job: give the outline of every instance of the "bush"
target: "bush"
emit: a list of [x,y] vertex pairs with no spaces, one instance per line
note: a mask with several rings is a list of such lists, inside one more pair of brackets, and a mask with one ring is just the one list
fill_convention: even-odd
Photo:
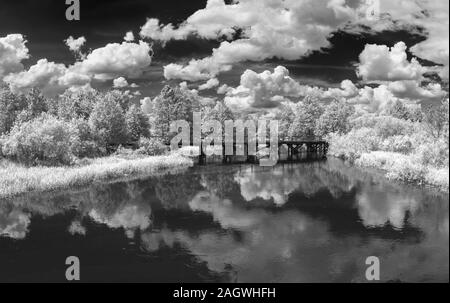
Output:
[[449,167],[449,147],[443,139],[438,140],[434,140],[430,142],[426,142],[417,147],[414,153],[421,163],[424,165],[432,166],[438,168]]
[[370,167],[382,169],[387,171],[387,177],[391,179],[406,182],[422,184],[426,183],[426,179],[427,169],[417,158],[413,156],[396,153],[377,151],[373,152],[362,154],[360,158],[355,161],[355,164],[362,167]]
[[395,160],[391,162],[385,167],[388,171],[387,176],[388,178],[405,182],[421,184],[425,184],[426,180],[427,168],[418,161],[413,157],[409,156],[400,157],[394,158]]
[[149,139],[144,137],[140,139],[138,152],[145,155],[154,156],[163,155],[167,153],[168,151],[168,147],[161,141],[153,138]]
[[404,154],[408,154],[412,152],[413,150],[413,141],[411,137],[407,136],[391,136],[393,137],[386,138],[380,145],[380,149],[383,151],[391,152],[395,152]]
[[60,120],[47,114],[44,114],[30,121],[15,125],[3,142],[2,151],[5,156],[9,157],[28,165],[53,165],[70,164],[74,158],[73,148],[79,143],[78,131],[71,123]]
[[367,153],[371,151],[379,150],[380,140],[376,135],[375,130],[367,128],[361,128],[359,129],[355,129],[344,135],[334,134],[329,135],[327,139],[330,143],[329,154],[333,156],[346,159],[352,162],[359,158],[363,153]]

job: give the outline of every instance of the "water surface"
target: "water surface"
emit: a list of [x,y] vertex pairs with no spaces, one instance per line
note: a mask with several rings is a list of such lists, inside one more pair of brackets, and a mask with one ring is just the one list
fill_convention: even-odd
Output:
[[393,183],[376,173],[360,170],[333,159],[323,162],[279,165],[273,168],[243,165],[194,167],[184,173],[113,184],[94,184],[87,190],[24,197],[0,203],[0,282],[29,281],[65,281],[65,259],[69,256],[78,256],[81,262],[81,279],[85,282],[321,282],[365,282],[366,257],[377,256],[381,262],[381,280],[387,282],[449,282],[449,195],[426,189]]

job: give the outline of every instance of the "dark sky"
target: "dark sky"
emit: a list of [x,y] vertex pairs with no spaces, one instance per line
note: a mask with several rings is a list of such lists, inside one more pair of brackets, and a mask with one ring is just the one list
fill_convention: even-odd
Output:
[[[158,18],[163,23],[179,24],[196,11],[205,7],[207,0],[81,0],[81,21],[67,21],[65,17],[67,6],[64,0],[0,0],[0,37],[13,33],[21,33],[27,37],[31,58],[23,63],[27,66],[35,64],[37,60],[44,58],[58,63],[73,64],[75,59],[63,41],[70,36],[78,37],[83,36],[87,38],[86,49],[94,49],[113,42],[121,42],[126,32],[132,30],[137,38],[141,27],[145,23],[147,18]],[[241,73],[249,67],[260,73],[265,69],[272,69],[279,64],[287,66],[294,78],[306,84],[316,84],[322,86],[337,86],[343,79],[357,80],[356,74],[352,66],[367,43],[385,44],[391,46],[402,40],[410,47],[425,38],[405,32],[385,32],[374,35],[366,34],[352,34],[337,32],[330,39],[333,48],[314,53],[310,56],[296,62],[287,62],[275,59],[257,63],[237,63],[231,72],[220,75],[221,82],[231,85],[238,85]],[[164,64],[181,61],[186,63],[189,59],[209,56],[213,48],[218,46],[221,41],[209,41],[196,38],[191,38],[186,41],[177,41],[169,42],[164,49],[158,43],[153,46],[154,54],[152,66],[143,79],[137,81],[144,96],[156,94],[166,82],[162,74]],[[112,85],[108,82],[100,85],[107,87]]]
[[120,42],[127,31],[132,30],[137,34],[140,28],[146,21],[146,17],[157,17],[164,23],[171,22],[177,25],[197,10],[205,7],[206,0],[191,0],[187,1],[173,0],[156,1],[152,0],[80,0],[81,6],[81,20],[68,22],[65,17],[67,6],[64,0],[0,0],[0,36],[13,33],[19,33],[24,34],[29,42],[28,46],[34,59],[45,57],[56,62],[63,62],[72,57],[67,48],[62,41],[71,35],[75,37],[83,36],[87,37],[87,47],[96,48],[111,42]]
[[[20,33],[25,35],[29,43],[27,45],[32,56],[28,64],[34,63],[40,58],[47,58],[51,61],[69,63],[74,58],[62,41],[71,35],[75,37],[83,36],[87,37],[87,47],[92,49],[100,47],[112,42],[121,42],[125,33],[132,29],[137,36],[141,27],[145,22],[147,17],[159,18],[162,23],[168,23],[179,24],[196,11],[206,6],[206,0],[191,0],[187,1],[173,0],[80,0],[81,6],[81,20],[68,22],[65,17],[67,6],[64,0],[1,0],[0,7],[0,36],[13,33]],[[392,45],[401,40],[412,46],[423,38],[419,36],[412,36],[406,32],[389,33],[385,32],[375,36],[365,35],[351,35],[338,32],[332,40],[333,49],[327,51],[323,53],[317,53],[298,63],[329,65],[342,65],[346,66],[356,59],[366,43],[376,43]],[[188,41],[170,42],[163,52],[159,52],[158,45],[155,45],[155,60],[170,61],[177,57],[202,57],[210,54],[212,48],[218,45],[219,41],[208,41],[197,39],[192,39]]]

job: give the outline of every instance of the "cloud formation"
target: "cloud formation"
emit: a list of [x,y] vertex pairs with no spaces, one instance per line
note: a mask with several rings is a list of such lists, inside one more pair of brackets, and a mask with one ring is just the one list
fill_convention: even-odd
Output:
[[240,85],[235,88],[224,86],[218,89],[225,95],[224,101],[226,105],[235,112],[266,110],[277,107],[285,103],[297,103],[305,97],[310,96],[320,101],[340,100],[354,104],[364,110],[372,112],[381,112],[391,104],[399,100],[405,103],[415,103],[423,101],[436,102],[442,99],[447,94],[440,84],[434,83],[423,85],[418,80],[383,81],[376,87],[358,85],[349,80],[342,81],[340,87],[324,88],[301,84],[289,76],[289,72],[284,66],[278,66],[273,72],[265,71],[259,74],[249,69],[242,74]]
[[368,44],[360,55],[359,58],[360,61],[357,67],[357,74],[365,81],[389,81],[412,80],[421,80],[423,74],[428,70],[420,64],[416,58],[412,58],[412,60],[408,61],[406,50],[408,49],[404,42],[399,42],[390,48],[385,45]]
[[216,78],[212,78],[205,83],[201,85],[200,85],[198,89],[201,91],[204,90],[208,90],[213,88],[219,86],[220,83],[218,79]]
[[83,36],[76,39],[71,36],[68,39],[64,40],[65,44],[69,47],[70,51],[71,51],[81,58],[85,57],[81,51],[81,47],[85,45],[86,41],[86,38]]
[[[262,0],[243,0],[226,5],[224,0],[209,0],[205,8],[199,10],[178,25],[169,24],[165,25],[155,18],[148,19],[140,33],[141,37],[160,41],[164,44],[171,40],[185,40],[192,36],[208,39],[224,39],[219,47],[214,49],[211,56],[201,59],[191,60],[187,65],[171,64],[165,68],[166,79],[180,79],[188,81],[207,80],[216,76],[220,73],[229,70],[234,63],[245,61],[260,61],[276,57],[287,60],[296,60],[309,55],[312,51],[330,47],[328,39],[333,33],[339,30],[363,32],[380,32],[386,30],[406,29],[416,32],[420,29],[425,30],[419,33],[427,37],[424,41],[414,46],[411,50],[416,56],[442,65],[438,71],[443,79],[448,81],[448,66],[449,60],[448,41],[449,33],[448,29],[449,17],[448,1],[444,0],[432,1],[428,0],[406,1],[380,0],[380,17],[371,19],[366,17],[370,4],[363,1],[325,0],[288,0],[284,1]],[[417,65],[413,61],[409,64]]]
[[26,92],[33,88],[39,88],[44,95],[51,96],[62,93],[68,88],[76,86],[82,86],[88,84],[91,79],[89,76],[81,73],[77,73],[74,69],[68,68],[63,64],[58,64],[54,62],[50,62],[46,59],[40,59],[35,65],[31,66],[28,70],[17,73],[11,74],[5,77],[4,80],[10,87],[13,92]]
[[232,109],[236,111],[244,110],[252,108],[256,109],[277,107],[281,102],[289,100],[294,100],[313,93],[320,90],[319,88],[302,85],[289,76],[289,72],[284,66],[277,66],[273,72],[265,71],[259,74],[251,70],[247,70],[242,74],[239,87],[233,88],[223,88],[226,90],[225,103]]
[[[54,96],[63,92],[67,89],[76,89],[90,84],[93,79],[103,81],[116,79],[119,86],[123,84],[121,77],[134,78],[140,77],[152,61],[152,50],[149,44],[142,41],[138,43],[123,42],[122,44],[112,43],[100,48],[94,50],[79,61],[69,66],[48,61],[47,59],[41,59],[34,65],[25,71],[10,73],[3,79],[10,87],[15,92],[25,92],[34,87],[40,89],[47,96]],[[21,56],[8,56],[15,60],[4,61],[7,62],[15,62],[16,69],[23,69],[23,67],[17,59],[24,58],[27,51],[23,51]],[[79,47],[84,43],[83,40],[76,41],[69,38],[66,42],[79,51]],[[20,45],[20,36],[14,45]],[[11,69],[12,64],[4,64]],[[132,87],[137,87],[134,83]]]
[[148,43],[141,41],[138,43],[134,43],[124,42],[120,44],[116,43],[112,43],[108,44],[104,47],[93,50],[80,64],[80,69],[87,74],[93,75],[95,79],[104,80],[110,80],[122,76],[129,78],[136,78],[142,75],[143,71],[152,63],[152,51],[151,47]]
[[129,85],[127,81],[124,77],[120,77],[118,78],[113,80],[113,87],[116,88],[121,88],[128,87]]
[[135,39],[134,33],[131,31],[129,31],[129,33],[128,31],[124,37],[124,41],[129,42],[133,42]]
[[166,42],[172,39],[181,40],[185,39],[190,35],[196,35],[203,38],[213,39],[223,37],[229,39],[241,29],[241,38],[233,41],[223,41],[218,48],[214,49],[211,56],[203,59],[190,61],[187,66],[172,64],[166,67],[165,72],[166,79],[181,79],[189,81],[207,80],[214,77],[219,73],[230,69],[232,64],[243,61],[260,61],[274,57],[290,60],[296,60],[308,55],[311,51],[320,49],[329,46],[328,38],[339,26],[357,18],[357,12],[342,0],[322,1],[305,0],[301,1],[244,0],[228,5],[222,0],[209,0],[205,9],[196,12],[177,28],[170,24],[162,26],[157,19],[149,19],[146,24],[142,27],[141,36]]
[[24,67],[22,61],[29,58],[28,48],[26,46],[27,42],[22,34],[11,34],[4,37],[0,37],[0,81],[8,74],[17,72],[22,71]]

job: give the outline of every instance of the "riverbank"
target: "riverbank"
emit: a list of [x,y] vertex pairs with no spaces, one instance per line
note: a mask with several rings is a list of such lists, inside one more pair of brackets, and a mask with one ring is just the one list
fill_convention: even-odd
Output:
[[371,168],[378,169],[384,172],[386,177],[391,180],[400,181],[406,183],[415,184],[421,186],[430,186],[442,191],[449,191],[449,167],[440,168],[422,164],[420,160],[413,155],[405,155],[400,153],[380,151],[375,151],[367,153],[363,153],[356,159],[345,157],[342,152],[341,152],[333,148],[330,151],[329,155],[346,160],[359,167],[364,168]]
[[161,174],[176,169],[181,169],[191,167],[193,163],[192,159],[175,154],[165,156],[141,157],[127,158],[116,156],[88,160],[75,166],[63,167],[27,167],[5,160],[0,160],[0,199],[10,198],[32,192],[45,192],[87,186],[99,182],[109,182],[125,178],[138,178],[142,176],[149,176]]

